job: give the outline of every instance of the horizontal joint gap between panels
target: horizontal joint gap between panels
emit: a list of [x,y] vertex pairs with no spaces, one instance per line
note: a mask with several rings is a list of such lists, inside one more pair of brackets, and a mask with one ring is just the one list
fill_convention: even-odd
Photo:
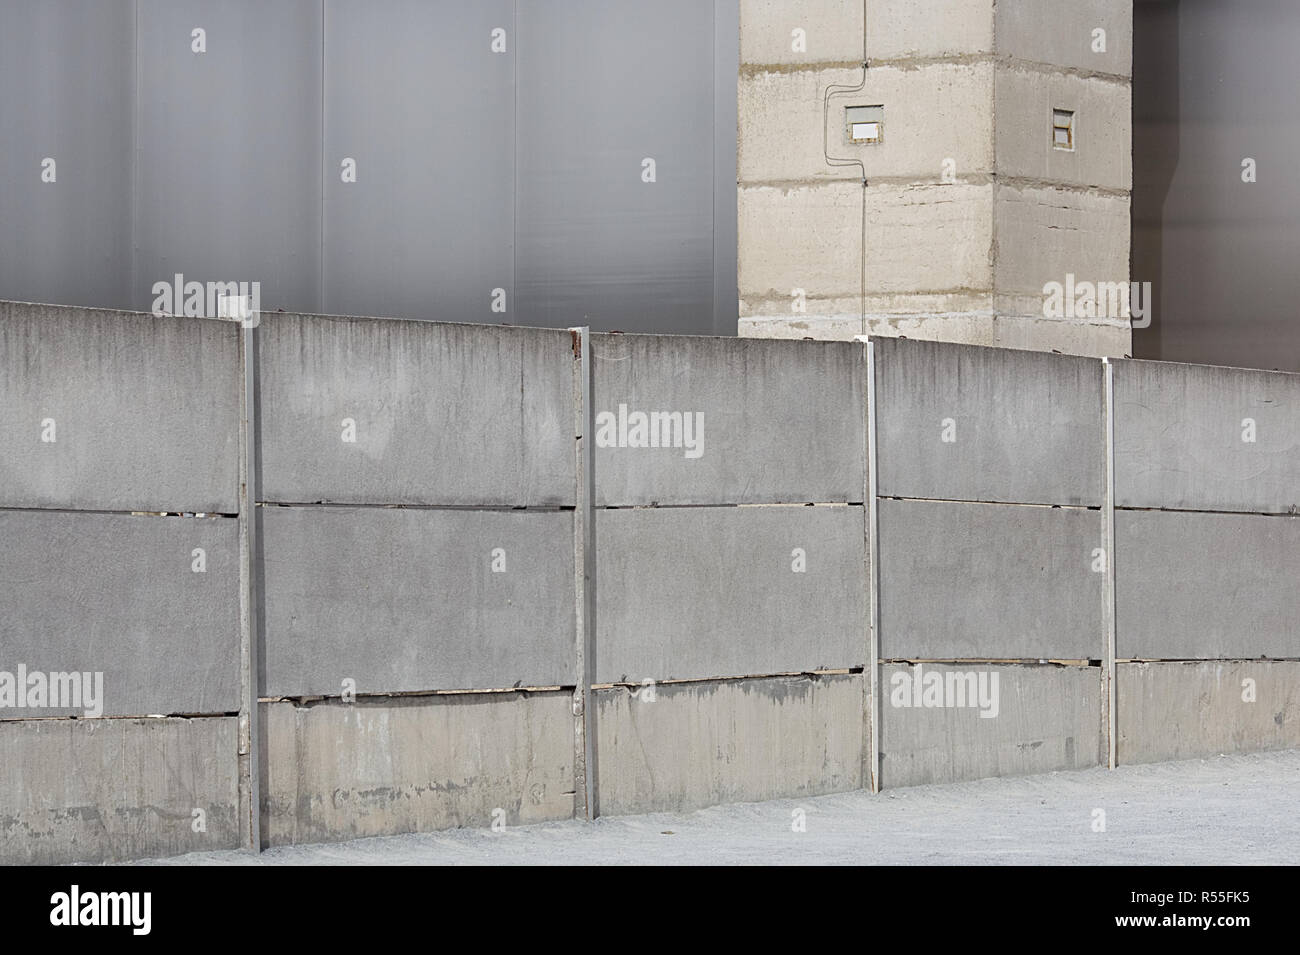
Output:
[[106,715],[91,717],[73,715],[57,716],[46,716],[0,717],[0,725],[23,723],[35,723],[70,722],[91,723],[126,720],[188,720],[236,718],[240,715],[238,711],[230,712],[184,712],[161,714]]
[[1190,508],[1141,507],[1116,505],[1115,512],[1146,513],[1188,514],[1200,514],[1234,516],[1287,517],[1300,517],[1300,509],[1284,511],[1257,511]]
[[576,511],[575,505],[530,505],[474,504],[459,505],[445,504],[392,504],[365,502],[302,502],[260,501],[255,505],[259,508],[287,508],[325,510],[336,509],[399,510],[421,511],[504,512],[522,511],[555,513]]
[[1101,511],[1104,506],[1099,504],[1095,505],[994,501],[962,499],[926,498],[889,495],[877,495],[877,500],[885,500],[905,502],[975,504],[1011,507],[1025,507],[1085,511]]
[[340,703],[344,705],[369,704],[380,704],[397,700],[417,700],[441,697],[458,697],[478,695],[496,695],[542,693],[571,692],[577,688],[573,685],[520,686],[515,687],[376,692],[358,692],[355,701],[345,703],[340,695],[325,695],[311,694],[259,697],[258,703],[288,703],[301,706],[308,706],[324,703]]
[[957,665],[975,664],[982,665],[1035,666],[1072,667],[1094,668],[1099,667],[1103,664],[1098,658],[1086,659],[1006,658],[889,658],[880,660],[880,664],[903,665],[911,666],[928,664]]
[[595,508],[601,511],[626,510],[643,510],[751,508],[850,507],[864,507],[864,501],[820,501],[818,502],[769,502],[665,504],[661,503],[641,504],[600,505]]
[[1185,664],[1221,663],[1291,663],[1300,662],[1300,657],[1260,657],[1252,658],[1230,657],[1211,657],[1197,658],[1116,658],[1116,664],[1176,663]]
[[182,512],[121,509],[122,510],[104,509],[21,507],[0,506],[0,513],[24,513],[114,515],[138,517],[162,517],[186,519],[238,519],[238,513],[207,511],[186,511]]
[[[861,674],[864,668],[856,667],[754,674],[739,676],[716,676],[685,678],[653,679],[653,683],[658,686],[729,683],[751,680],[767,680],[801,678],[815,679],[828,676],[849,675]],[[639,689],[643,683],[618,681],[607,683],[593,683],[591,689],[598,690],[625,688],[631,690]]]

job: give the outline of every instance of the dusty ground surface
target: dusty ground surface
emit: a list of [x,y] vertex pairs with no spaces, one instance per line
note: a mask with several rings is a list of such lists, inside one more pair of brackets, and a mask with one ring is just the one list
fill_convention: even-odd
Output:
[[[1300,864],[1300,750],[1073,772],[891,790],[875,796],[862,792],[716,807],[692,812],[604,818],[592,824],[574,821],[493,830],[467,829],[268,850],[258,857],[236,851],[199,853],[158,861],[165,864],[238,865],[463,864],[1000,864]],[[807,831],[793,831],[797,810],[802,810]],[[1101,817],[1094,810],[1104,810],[1105,831],[1093,831]]]

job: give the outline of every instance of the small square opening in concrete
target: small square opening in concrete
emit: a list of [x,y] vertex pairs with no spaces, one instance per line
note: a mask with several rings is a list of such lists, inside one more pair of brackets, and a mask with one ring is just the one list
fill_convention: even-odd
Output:
[[1054,109],[1052,120],[1053,124],[1052,135],[1052,143],[1054,148],[1068,150],[1074,150],[1074,111]]
[[883,105],[846,107],[846,126],[849,142],[855,144],[876,144],[883,141]]

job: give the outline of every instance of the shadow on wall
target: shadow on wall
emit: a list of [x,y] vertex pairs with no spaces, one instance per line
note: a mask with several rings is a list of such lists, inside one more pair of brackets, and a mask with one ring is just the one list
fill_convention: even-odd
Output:
[[1300,150],[1300,113],[1294,94],[1300,83],[1300,62],[1293,53],[1294,37],[1300,34],[1300,8],[1288,0],[1261,0],[1244,6],[1207,0],[1138,0],[1134,3],[1133,122],[1134,167],[1131,270],[1133,280],[1153,282],[1154,312],[1151,328],[1133,331],[1134,357],[1300,371],[1300,328],[1293,310],[1300,293],[1300,193],[1291,174],[1292,159]]

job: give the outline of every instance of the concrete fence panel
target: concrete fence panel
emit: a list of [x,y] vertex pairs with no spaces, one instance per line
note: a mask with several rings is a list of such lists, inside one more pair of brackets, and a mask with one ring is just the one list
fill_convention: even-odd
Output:
[[864,512],[861,506],[765,506],[721,508],[610,509],[597,514],[597,683],[758,675],[856,667],[866,663],[866,617]]
[[[0,510],[0,668],[15,677],[15,700],[7,700],[0,684],[0,720],[72,715],[230,714],[239,708],[239,578],[237,521],[227,518],[194,518]],[[25,668],[26,681],[18,680],[18,667]],[[46,702],[38,703],[42,684]]]
[[597,692],[602,811],[610,815],[664,811],[685,811],[719,803],[817,795],[862,788],[862,674],[839,674],[820,677],[788,677],[659,686],[654,703],[620,686]]
[[103,863],[192,852],[236,848],[239,844],[237,751],[238,719],[234,716],[188,719],[43,720],[0,722],[0,764],[9,770],[0,774],[0,864]]
[[1102,681],[1100,667],[1072,666],[893,664],[882,667],[880,744],[882,785],[892,787],[950,782],[993,776],[1020,775],[1091,767],[1105,763]]
[[1105,479],[1103,368],[1101,361],[1079,357],[879,337],[874,342],[876,365],[878,492],[881,496],[952,500],[1097,506],[1102,503]]
[[862,502],[865,482],[865,370],[859,343],[601,334],[593,336],[597,505],[802,503],[807,502]]
[[1213,757],[1221,754],[1293,748],[1300,748],[1300,661],[1196,661],[1124,663],[1117,667],[1118,743],[1119,758],[1122,764]]
[[499,821],[510,826],[570,818],[574,810],[573,721],[570,692],[553,691],[540,693],[456,694],[432,697],[361,701],[351,704],[323,700],[302,707],[285,701],[263,705],[269,784],[263,795],[264,829],[272,846],[462,827],[487,829]]
[[270,314],[259,329],[259,364],[262,500],[286,503],[330,502],[364,504],[573,506],[575,499],[573,342],[569,331]]
[[219,512],[237,511],[240,370],[237,326],[227,322],[189,318],[157,318],[147,314],[0,302],[0,447],[0,507]]
[[1096,569],[1103,543],[1102,513],[1089,509],[949,502],[883,500],[879,502],[881,655],[883,659],[1099,659],[1103,655],[1106,631],[1103,596],[1104,571]]
[[1115,437],[1116,505],[1122,507],[1285,513],[1300,510],[1300,375],[1220,367],[1132,360],[1115,363]]
[[263,545],[265,693],[272,696],[341,695],[348,679],[357,693],[574,685],[576,672],[573,658],[575,619],[572,511],[264,507],[258,510]]
[[1121,658],[1160,659],[1251,659],[1263,657],[1300,659],[1300,516],[1139,511],[1121,511],[1116,514],[1116,549],[1117,655]]

